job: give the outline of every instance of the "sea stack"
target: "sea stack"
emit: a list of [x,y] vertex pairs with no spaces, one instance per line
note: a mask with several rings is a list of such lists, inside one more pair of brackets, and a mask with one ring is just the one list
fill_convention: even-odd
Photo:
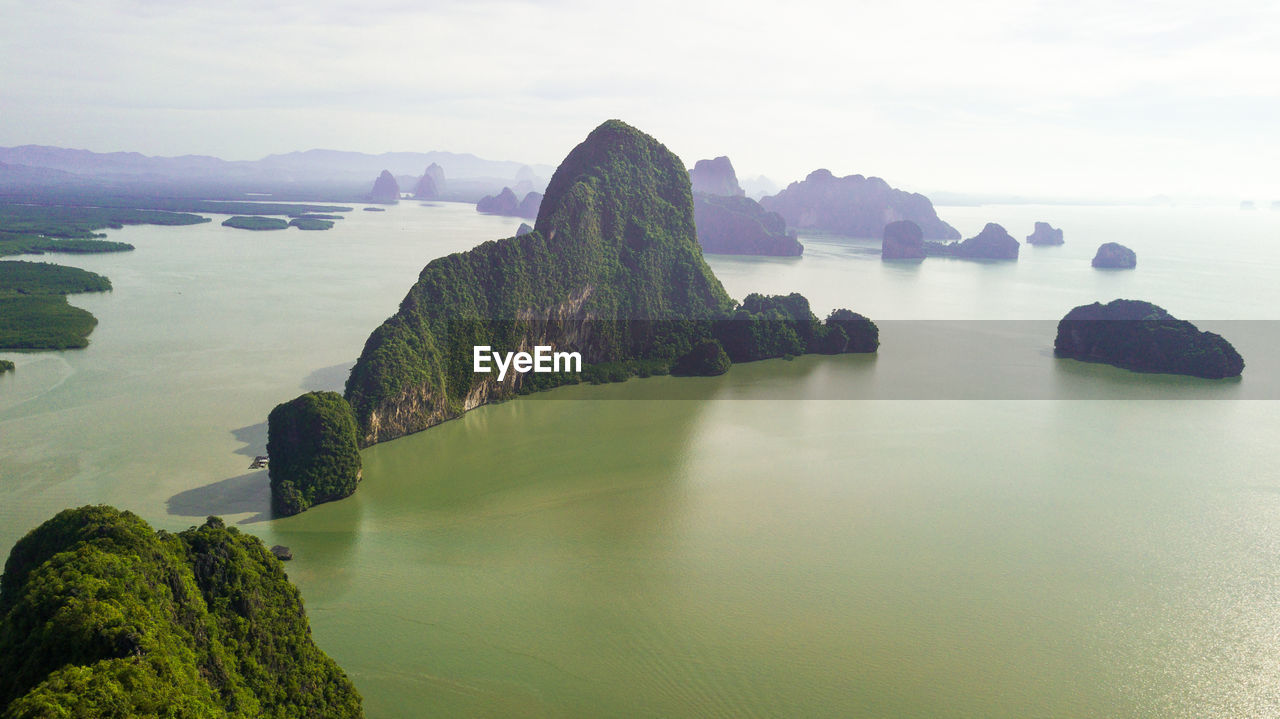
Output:
[[[345,394],[355,413],[361,445],[366,446],[430,427],[485,403],[579,379],[566,373],[473,372],[474,346],[489,346],[497,353],[537,347],[580,355],[583,376],[594,370],[612,378],[617,368],[623,380],[634,363],[667,367],[711,337],[720,342],[731,361],[866,348],[873,323],[844,322],[854,313],[837,309],[826,323],[818,321],[801,295],[765,297],[753,294],[736,306],[710,268],[697,241],[690,178],[680,159],[658,141],[621,121],[611,120],[598,127],[562,161],[548,185],[532,232],[482,245],[429,262],[392,317],[371,334],[349,377]],[[704,347],[714,369],[719,356]]]
[[1032,245],[1060,245],[1064,244],[1063,233],[1062,229],[1055,229],[1049,223],[1037,221],[1035,224],[1033,233],[1026,237],[1027,244]]
[[543,199],[543,194],[536,192],[530,192],[525,195],[516,208],[514,214],[519,217],[527,219],[536,219]]
[[1239,376],[1244,368],[1244,361],[1232,345],[1219,335],[1198,330],[1192,323],[1174,317],[1161,307],[1145,301],[1117,299],[1105,305],[1098,303],[1075,307],[1059,322],[1054,347],[1058,356],[1085,361],[1104,363],[1139,372],[1168,373],[1215,379]]
[[915,223],[909,220],[900,220],[886,225],[883,233],[882,244],[882,259],[886,260],[905,259],[921,259],[926,256],[924,246],[922,229]]
[[368,201],[383,204],[394,204],[398,203],[400,192],[398,183],[393,175],[384,169],[374,183]]
[[344,498],[354,492],[361,475],[361,460],[357,444],[356,423],[349,404],[341,395],[333,392],[310,392],[275,407],[268,417],[268,437],[269,475],[273,510],[277,515],[288,516],[304,511],[313,505]]
[[1093,267],[1105,269],[1132,269],[1136,267],[1136,253],[1126,246],[1113,242],[1101,244],[1091,263]]
[[429,169],[429,167],[419,179],[414,187],[413,194],[414,199],[419,200],[434,200],[439,198],[440,192],[439,188]]
[[476,210],[482,213],[512,216],[516,215],[519,202],[514,192],[508,187],[504,187],[497,196],[486,196],[480,199],[476,206]]

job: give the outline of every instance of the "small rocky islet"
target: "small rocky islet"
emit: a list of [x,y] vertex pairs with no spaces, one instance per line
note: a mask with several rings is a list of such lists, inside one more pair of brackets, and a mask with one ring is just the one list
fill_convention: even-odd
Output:
[[1058,324],[1054,347],[1056,356],[1090,362],[1104,363],[1138,372],[1177,374],[1210,379],[1220,379],[1240,376],[1245,366],[1243,359],[1230,342],[1215,333],[1198,330],[1191,322],[1176,318],[1163,308],[1147,301],[1118,299],[1104,305],[1098,302],[1073,308]]

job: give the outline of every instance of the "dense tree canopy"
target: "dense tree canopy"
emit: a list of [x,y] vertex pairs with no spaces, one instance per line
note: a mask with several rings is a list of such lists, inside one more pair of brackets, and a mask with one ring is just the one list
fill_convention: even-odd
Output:
[[301,598],[285,576],[281,563],[257,540],[211,517],[203,526],[175,534],[154,531],[137,516],[101,505],[63,511],[25,536],[13,547],[0,580],[0,715],[7,719],[43,717],[362,717],[360,696],[342,670],[312,642]]

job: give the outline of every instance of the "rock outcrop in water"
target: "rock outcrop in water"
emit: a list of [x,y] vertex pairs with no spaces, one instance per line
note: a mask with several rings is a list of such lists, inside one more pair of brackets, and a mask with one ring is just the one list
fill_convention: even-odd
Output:
[[543,194],[536,192],[528,192],[516,208],[516,216],[528,219],[536,219],[543,199]]
[[313,505],[344,498],[354,492],[361,475],[361,461],[357,441],[356,424],[350,405],[342,396],[334,392],[310,392],[275,407],[268,417],[267,453],[270,458],[269,473],[273,510],[277,515],[288,516],[304,511]]
[[1161,307],[1145,301],[1117,299],[1105,305],[1098,303],[1075,307],[1059,323],[1054,344],[1056,355],[1085,361],[1104,363],[1139,372],[1168,373],[1215,379],[1239,376],[1244,368],[1244,361],[1232,345],[1218,334],[1198,330],[1192,323],[1174,317]]
[[473,371],[473,347],[483,345],[505,352],[548,346],[555,351],[580,351],[586,370],[635,362],[670,363],[713,334],[733,359],[735,350],[748,357],[782,356],[784,347],[806,351],[836,351],[853,346],[847,331],[841,323],[820,323],[804,304],[785,298],[766,298],[736,307],[706,264],[696,240],[690,179],[678,158],[656,140],[617,120],[602,124],[570,152],[552,177],[531,234],[485,243],[472,250],[431,261],[403,301],[398,312],[372,333],[348,380],[346,394],[358,422],[361,443],[367,445],[424,429],[492,400],[577,380],[573,374],[508,373],[505,377]]
[[447,182],[445,173],[443,169],[439,164],[432,162],[426,169],[425,174],[431,178],[437,191],[442,194],[447,190]]
[[497,196],[485,196],[478,202],[476,207],[477,211],[482,213],[536,219],[543,196],[538,192],[528,192],[523,199],[518,200],[516,194],[509,187],[505,187]]
[[704,250],[709,253],[775,256],[800,256],[804,249],[794,233],[787,230],[785,220],[776,213],[767,211],[754,200],[747,198],[739,184],[733,167],[728,157],[723,156],[708,160],[699,160],[689,172],[693,192],[695,219],[698,240]]
[[517,237],[525,235],[530,233],[533,231],[533,227],[527,223],[522,222],[517,229],[515,235]]
[[[417,200],[434,200],[440,198],[440,189],[428,168],[418,180],[413,189],[413,197]],[[433,163],[433,166],[439,167]]]
[[400,188],[395,178],[388,170],[383,170],[374,183],[368,198],[369,202],[384,204],[395,204],[399,202]]
[[361,697],[343,671],[314,644],[300,595],[286,577],[281,564],[258,538],[240,532],[213,516],[202,526],[178,533],[156,532],[134,514],[103,505],[62,511],[14,544],[0,578],[0,715],[7,717],[362,717]]
[[693,192],[722,196],[745,196],[744,190],[740,186],[734,169],[731,162],[727,156],[722,156],[712,159],[706,159],[698,160],[689,172]]
[[497,196],[485,196],[478,201],[476,207],[477,212],[500,215],[515,216],[519,203],[514,193],[509,187],[504,187]]
[[1113,242],[1109,242],[1100,245],[1091,263],[1093,267],[1107,269],[1132,269],[1136,267],[1136,253],[1126,246]]
[[795,233],[787,230],[783,218],[776,213],[766,211],[756,202],[744,196],[721,196],[695,192],[693,196],[696,227],[698,240],[704,251],[709,253],[777,256],[801,256],[803,248]]
[[921,259],[926,257],[922,231],[917,224],[909,220],[901,220],[887,224],[883,232],[882,245],[882,259],[886,260],[907,259]]
[[1026,237],[1027,244],[1032,245],[1060,245],[1064,244],[1063,231],[1060,229],[1055,229],[1049,223],[1039,221],[1035,223],[1033,233]]
[[780,213],[791,228],[823,230],[857,237],[881,238],[886,225],[899,220],[911,220],[921,228],[925,239],[942,240],[958,240],[961,236],[953,227],[939,219],[931,202],[923,195],[895,189],[879,178],[856,175],[836,178],[826,168],[809,173],[804,181],[792,183],[778,194],[760,200],[765,209]]
[[1001,225],[989,222],[979,234],[960,242],[942,243],[930,242],[925,245],[926,254],[933,256],[946,256],[964,259],[987,260],[1015,260],[1019,257],[1020,243],[1007,232]]

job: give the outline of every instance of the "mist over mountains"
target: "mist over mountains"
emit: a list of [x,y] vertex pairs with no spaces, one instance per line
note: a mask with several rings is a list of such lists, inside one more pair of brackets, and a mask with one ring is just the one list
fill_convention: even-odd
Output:
[[271,155],[255,161],[229,161],[202,155],[154,157],[134,152],[105,153],[38,145],[0,148],[0,192],[10,196],[28,191],[90,188],[100,191],[130,191],[161,192],[168,195],[235,196],[257,193],[292,199],[349,199],[355,201],[368,190],[369,183],[384,170],[400,176],[420,176],[432,162],[440,166],[449,178],[449,190],[440,198],[472,202],[487,193],[513,183],[513,178],[535,176],[550,177],[555,167],[483,159],[472,154],[441,151],[369,153],[320,149]]

